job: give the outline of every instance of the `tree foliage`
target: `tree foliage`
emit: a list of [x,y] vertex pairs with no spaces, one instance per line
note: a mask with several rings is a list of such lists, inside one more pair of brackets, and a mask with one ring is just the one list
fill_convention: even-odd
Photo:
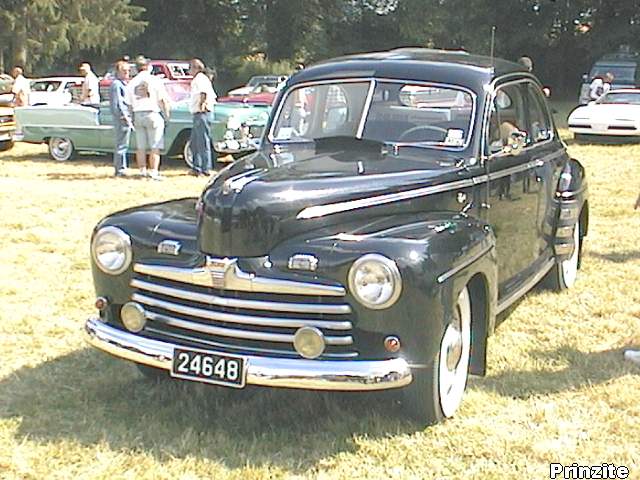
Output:
[[[156,58],[167,57],[187,58],[197,56],[217,66],[223,77],[257,68],[270,70],[265,62],[306,63],[348,53],[408,46],[422,46],[436,48],[465,49],[474,53],[489,54],[491,47],[491,28],[496,27],[495,53],[511,60],[526,54],[533,58],[536,73],[553,86],[575,88],[581,74],[596,58],[625,44],[640,51],[640,0],[183,0],[0,0],[1,37],[15,45],[21,34],[19,27],[27,17],[26,47],[31,65],[45,66],[53,62],[64,64],[67,59],[82,55],[109,62],[121,55],[142,53]],[[240,66],[244,60],[255,63],[246,68]],[[137,37],[146,24],[146,31]],[[26,15],[21,9],[26,4]]]
[[106,52],[116,47],[126,40],[142,32],[146,24],[138,18],[143,11],[142,7],[130,5],[129,0],[0,0],[0,37],[3,46],[7,46],[3,53],[11,56],[13,63],[24,65],[28,68],[46,67],[63,57],[74,58],[84,51]]

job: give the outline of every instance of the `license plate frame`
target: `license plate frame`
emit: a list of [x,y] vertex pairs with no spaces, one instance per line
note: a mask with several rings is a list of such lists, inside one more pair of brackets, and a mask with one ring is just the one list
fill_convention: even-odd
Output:
[[[243,356],[187,347],[175,347],[170,372],[171,377],[192,381],[211,384],[240,389],[245,387],[248,362],[247,358]],[[233,372],[236,372],[235,379]]]

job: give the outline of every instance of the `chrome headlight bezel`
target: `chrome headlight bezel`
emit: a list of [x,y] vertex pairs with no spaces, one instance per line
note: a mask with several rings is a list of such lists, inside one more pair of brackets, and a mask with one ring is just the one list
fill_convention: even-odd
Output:
[[[394,261],[380,254],[366,254],[355,260],[350,269],[348,275],[348,281],[349,289],[354,298],[363,305],[368,308],[378,310],[389,308],[398,300],[402,290],[402,281],[399,269]],[[358,273],[368,264],[374,264],[377,268],[381,268],[389,279],[391,283],[391,293],[384,296],[386,297],[379,301],[372,301],[364,297],[358,288],[357,277]]]
[[[92,258],[97,267],[103,272],[110,275],[118,275],[127,270],[131,263],[133,255],[132,250],[132,244],[130,236],[118,227],[110,226],[99,228],[93,237],[91,244],[91,252]],[[100,256],[107,252],[98,253],[98,251],[101,241],[105,239],[106,235],[117,241],[120,248],[122,259],[117,262],[115,267],[107,265],[104,259],[100,260]],[[112,252],[117,251],[115,248]]]

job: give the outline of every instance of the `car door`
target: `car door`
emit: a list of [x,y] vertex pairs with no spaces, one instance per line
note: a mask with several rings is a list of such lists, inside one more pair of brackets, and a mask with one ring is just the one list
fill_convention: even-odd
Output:
[[532,81],[526,83],[526,92],[525,99],[528,128],[527,148],[533,161],[532,170],[534,175],[529,186],[529,191],[538,195],[538,205],[536,219],[537,246],[535,252],[541,262],[552,256],[552,238],[555,210],[553,200],[563,167],[568,156],[556,133],[551,115],[540,87]]
[[488,157],[486,165],[489,180],[488,197],[488,216],[496,237],[496,247],[498,259],[499,298],[506,298],[527,280],[535,267],[535,263],[539,256],[539,234],[537,226],[539,211],[539,197],[536,184],[535,158],[533,150],[528,144],[530,138],[526,99],[527,93],[527,82],[523,79],[498,85],[491,98],[485,141]]

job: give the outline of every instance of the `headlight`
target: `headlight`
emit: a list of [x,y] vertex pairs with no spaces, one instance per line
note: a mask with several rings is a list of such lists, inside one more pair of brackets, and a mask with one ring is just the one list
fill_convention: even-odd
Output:
[[132,257],[131,239],[125,232],[116,227],[109,226],[100,229],[95,235],[92,241],[91,250],[93,259],[99,268],[104,272],[112,275],[116,275],[125,271],[131,263]]
[[372,309],[386,309],[396,302],[401,292],[402,286],[400,273],[395,262],[388,258],[378,254],[367,254],[356,260],[349,271],[348,280],[350,290],[356,299],[365,306]]

